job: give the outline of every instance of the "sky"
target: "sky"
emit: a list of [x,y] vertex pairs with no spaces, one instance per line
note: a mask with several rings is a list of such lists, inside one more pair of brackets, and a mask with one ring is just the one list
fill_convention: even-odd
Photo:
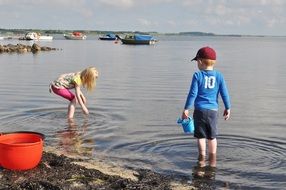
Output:
[[44,29],[65,30],[89,30],[112,31],[136,31],[149,32],[154,31],[162,33],[195,32],[208,32],[218,34],[264,35],[281,36],[286,36],[286,0],[0,0],[0,28],[11,29]]

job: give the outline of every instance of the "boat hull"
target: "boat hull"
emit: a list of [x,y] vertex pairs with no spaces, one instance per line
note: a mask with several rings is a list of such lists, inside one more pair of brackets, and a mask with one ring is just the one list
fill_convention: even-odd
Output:
[[136,45],[148,45],[155,44],[155,40],[141,40],[127,39],[121,39],[121,40],[123,44]]
[[70,40],[85,40],[86,39],[86,35],[80,36],[66,35],[67,34],[64,35],[65,39]]
[[104,37],[99,37],[99,41],[100,40],[112,41],[116,40],[116,38]]
[[43,36],[37,33],[33,32],[31,32],[27,33],[23,38],[20,39],[27,40],[53,40],[53,36]]

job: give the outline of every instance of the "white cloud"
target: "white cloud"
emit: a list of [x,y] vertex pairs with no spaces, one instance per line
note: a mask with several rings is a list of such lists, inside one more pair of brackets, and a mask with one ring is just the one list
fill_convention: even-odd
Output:
[[[14,12],[15,13],[19,14],[23,17],[24,17],[30,14],[35,14],[39,16],[45,14],[43,13],[52,12],[56,12],[60,14],[64,14],[59,11],[65,12],[63,11],[66,11],[78,13],[82,16],[88,18],[92,16],[93,12],[90,8],[86,0],[48,0],[50,1],[44,0],[37,0],[33,1],[29,0],[21,0],[21,3],[17,0],[0,0],[0,5],[4,6],[9,7],[11,8],[11,12],[9,12],[9,14]],[[4,9],[0,12],[5,11]]]
[[138,18],[140,19],[137,19],[140,24],[144,26],[148,26],[152,25],[152,22],[148,20],[143,18]]
[[278,20],[273,18],[273,19],[268,20],[267,23],[267,27],[272,28],[274,26],[278,23],[280,22]]
[[216,6],[215,13],[220,16],[222,16],[226,15],[229,11],[229,10],[225,5],[221,4],[220,4]]
[[97,0],[98,2],[108,6],[122,9],[129,9],[135,7],[140,7],[145,8],[150,6],[171,3],[176,2],[176,0]]
[[83,5],[87,1],[83,0],[48,0],[50,1],[44,0],[21,0],[21,2],[18,1],[20,0],[0,0],[0,4],[3,5],[9,5],[18,7],[23,6],[35,6],[40,5],[46,7],[56,7],[65,5],[65,7],[78,7]]
[[286,13],[286,0],[259,0],[255,1],[243,0],[234,0],[230,1],[224,0],[196,0],[192,1],[188,0],[185,0],[181,2],[183,6],[189,7],[191,12],[193,11],[197,14],[201,14],[201,23],[207,23],[213,26],[215,25],[228,26],[237,26],[246,27],[250,25],[250,24],[263,27],[263,25],[267,26],[272,27],[279,24],[285,23]]
[[183,0],[182,3],[183,6],[191,7],[196,6],[200,4],[204,3],[203,0]]
[[[286,18],[284,17],[274,17],[270,19],[267,19],[266,22],[268,28],[273,28],[277,26],[282,26],[284,25],[285,27],[286,23]],[[286,31],[285,29],[284,33],[285,35],[285,31]]]
[[168,20],[167,23],[168,25],[173,26],[171,27],[177,26],[177,22],[173,20]]
[[108,6],[117,7],[122,9],[126,9],[130,8],[134,6],[134,0],[100,0],[98,1]]
[[260,0],[261,5],[270,6],[282,6],[286,4],[285,0]]
[[[137,21],[139,24],[140,28],[143,28],[145,30],[154,30],[154,27],[155,29],[158,25],[159,24],[155,21],[151,21],[147,19],[143,18],[138,18]],[[139,28],[138,30],[140,30]]]

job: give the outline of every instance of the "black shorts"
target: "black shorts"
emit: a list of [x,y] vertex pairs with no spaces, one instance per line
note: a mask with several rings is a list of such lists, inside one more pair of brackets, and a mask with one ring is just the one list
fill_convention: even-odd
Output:
[[199,139],[202,138],[212,139],[216,138],[218,133],[217,129],[218,113],[217,111],[213,110],[204,109],[202,110],[195,109],[193,115],[195,129],[194,133],[194,137],[199,138]]

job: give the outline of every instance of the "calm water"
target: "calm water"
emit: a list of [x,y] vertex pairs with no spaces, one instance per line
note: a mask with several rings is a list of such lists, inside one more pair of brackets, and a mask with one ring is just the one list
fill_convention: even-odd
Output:
[[[68,153],[74,153],[85,157],[115,162],[121,165],[139,168],[149,168],[156,171],[186,178],[192,183],[197,182],[192,177],[193,169],[196,164],[197,152],[195,139],[191,136],[183,134],[182,129],[176,124],[176,120],[181,114],[193,72],[197,69],[195,64],[189,61],[200,47],[207,45],[213,46],[217,50],[218,60],[216,68],[224,73],[230,91],[232,103],[232,118],[228,121],[219,120],[218,157],[218,168],[214,181],[206,181],[218,189],[226,185],[233,189],[283,189],[286,185],[286,151],[286,116],[286,90],[285,86],[286,78],[285,72],[286,68],[286,38],[233,38],[211,37],[158,37],[160,42],[154,46],[130,46],[96,40],[96,36],[85,41],[68,41],[59,37],[51,42],[42,42],[38,44],[63,49],[59,51],[43,52],[36,54],[0,54],[0,131],[30,130],[44,133],[47,137],[46,144],[57,147]],[[93,93],[87,95],[90,116],[85,120],[78,107],[73,124],[66,121],[67,102],[59,97],[48,92],[48,83],[62,73],[77,71],[91,65],[96,66],[100,73],[96,89]],[[16,44],[20,41],[0,41],[1,44]]]

